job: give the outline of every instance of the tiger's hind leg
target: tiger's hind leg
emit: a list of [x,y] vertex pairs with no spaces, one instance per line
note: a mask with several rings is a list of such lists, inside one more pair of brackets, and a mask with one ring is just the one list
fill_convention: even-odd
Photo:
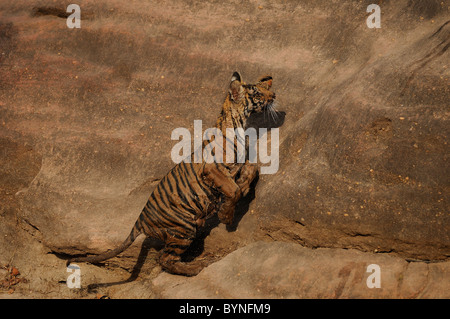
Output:
[[181,254],[185,252],[193,241],[193,239],[182,239],[172,238],[166,242],[166,244],[161,256],[159,262],[162,268],[166,271],[173,274],[188,276],[194,276],[198,274],[205,266],[201,261],[197,261],[185,262],[181,261]]

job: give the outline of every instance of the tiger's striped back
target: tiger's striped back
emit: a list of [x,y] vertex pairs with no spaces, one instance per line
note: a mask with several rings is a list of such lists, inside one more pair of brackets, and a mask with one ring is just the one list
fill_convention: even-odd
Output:
[[148,200],[139,218],[141,229],[148,235],[166,241],[168,236],[177,237],[190,237],[194,235],[198,220],[205,217],[209,207],[214,197],[212,190],[201,178],[199,172],[203,164],[181,162],[174,167],[159,183]]

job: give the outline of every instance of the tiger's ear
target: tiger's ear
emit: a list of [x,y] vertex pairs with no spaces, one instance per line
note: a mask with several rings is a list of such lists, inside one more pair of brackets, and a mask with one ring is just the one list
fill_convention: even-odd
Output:
[[241,82],[241,77],[239,73],[238,72],[234,72],[232,76],[229,90],[231,97],[231,98],[234,102],[238,102],[242,97],[243,88]]
[[268,90],[270,90],[273,81],[272,76],[268,75],[260,78],[258,83],[257,85],[262,87]]
[[239,73],[240,72],[235,71],[232,76],[231,81],[231,82],[236,81],[242,82],[241,77]]

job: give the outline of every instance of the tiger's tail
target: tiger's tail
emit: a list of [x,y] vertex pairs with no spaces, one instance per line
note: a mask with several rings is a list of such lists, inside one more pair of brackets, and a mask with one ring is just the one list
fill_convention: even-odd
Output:
[[135,225],[129,235],[121,245],[114,249],[95,256],[81,257],[73,258],[68,260],[66,264],[68,266],[73,262],[82,262],[97,263],[111,258],[116,256],[125,250],[135,241],[138,236],[142,233],[139,221]]

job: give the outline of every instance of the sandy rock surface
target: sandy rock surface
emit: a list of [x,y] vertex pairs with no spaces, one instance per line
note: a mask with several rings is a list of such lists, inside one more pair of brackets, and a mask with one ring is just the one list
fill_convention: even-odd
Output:
[[[67,290],[65,256],[76,254],[97,253],[114,247],[125,239],[156,183],[174,166],[170,154],[172,148],[171,131],[181,126],[193,130],[194,120],[202,120],[204,129],[215,124],[232,73],[237,70],[248,83],[267,73],[272,75],[280,113],[275,124],[265,117],[254,118],[255,123],[280,128],[279,172],[261,176],[254,191],[240,203],[231,233],[212,219],[188,255],[216,262],[238,249],[245,249],[207,268],[197,279],[181,280],[160,272],[156,262],[158,247],[141,239],[105,267],[82,265],[84,285],[123,281],[133,273],[140,273],[134,281],[97,290],[114,297],[154,298],[151,280],[157,277],[159,296],[183,297],[173,289],[173,283],[180,281],[185,289],[213,277],[225,279],[240,272],[223,269],[222,265],[236,263],[238,254],[266,247],[247,274],[248,296],[287,297],[300,296],[337,297],[443,297],[450,284],[445,278],[450,250],[448,112],[450,15],[447,3],[440,1],[399,1],[382,3],[381,28],[369,29],[366,23],[368,1],[343,1],[331,4],[326,1],[292,1],[276,2],[166,1],[162,6],[152,2],[108,1],[80,1],[82,28],[70,30],[66,24],[66,1],[17,1],[0,3],[0,241],[0,267],[14,265],[27,280],[1,290],[8,296],[61,297],[89,298],[96,295],[92,290]],[[392,278],[382,289],[366,292],[364,266],[371,257],[390,266],[381,269]],[[292,252],[297,258],[284,265],[298,281],[311,286],[295,289],[274,285],[278,279],[266,259],[281,267],[280,259]],[[327,266],[336,255],[341,262],[318,280],[322,286],[312,284],[319,270],[311,264],[297,269],[309,257],[319,258]],[[269,281],[262,284],[260,293],[251,279],[255,270],[267,272]],[[237,289],[223,282],[218,297],[237,296]],[[196,295],[214,296],[216,292],[210,285]],[[414,266],[420,269],[416,285],[409,277]],[[279,244],[280,252],[271,259],[270,254]],[[315,268],[315,276],[307,277],[309,267]],[[277,242],[248,246],[261,240]],[[348,268],[353,257],[360,261]]]

